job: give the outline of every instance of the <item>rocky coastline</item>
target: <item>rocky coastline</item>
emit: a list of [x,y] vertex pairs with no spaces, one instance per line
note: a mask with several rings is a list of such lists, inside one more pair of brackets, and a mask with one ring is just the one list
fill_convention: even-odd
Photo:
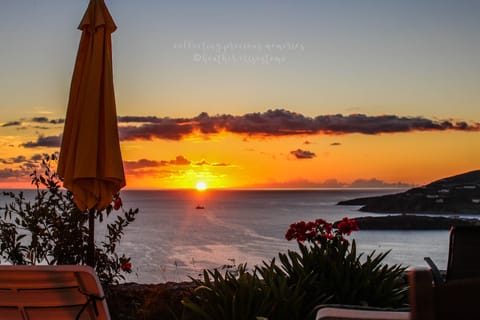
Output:
[[360,229],[361,230],[448,230],[453,226],[480,226],[480,219],[471,219],[456,217],[437,217],[420,215],[404,214],[399,215],[377,216],[368,216],[355,218]]
[[473,171],[450,177],[441,179],[420,187],[414,188],[401,193],[391,194],[375,197],[370,197],[360,198],[339,202],[338,205],[349,205],[362,206],[359,210],[363,212],[384,213],[399,213],[410,214],[414,213],[433,214],[457,214],[480,215],[480,170]]

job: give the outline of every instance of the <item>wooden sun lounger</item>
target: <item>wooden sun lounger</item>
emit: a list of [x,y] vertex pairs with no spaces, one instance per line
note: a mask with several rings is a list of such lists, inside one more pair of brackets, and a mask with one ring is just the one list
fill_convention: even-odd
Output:
[[389,320],[406,320],[410,319],[410,315],[409,311],[402,310],[400,311],[388,309],[362,307],[358,306],[332,305],[326,305],[324,306],[320,306],[316,314],[316,320]]
[[86,266],[0,266],[0,320],[61,320],[65,319],[94,320],[106,320],[110,318],[102,287],[94,270]]

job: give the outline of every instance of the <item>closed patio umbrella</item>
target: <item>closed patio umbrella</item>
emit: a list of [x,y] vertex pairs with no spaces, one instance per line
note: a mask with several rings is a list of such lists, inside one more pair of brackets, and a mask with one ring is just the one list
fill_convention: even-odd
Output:
[[73,193],[75,203],[80,210],[89,211],[89,250],[87,264],[94,266],[94,228],[95,210],[100,211],[106,208],[111,202],[113,197],[125,184],[125,179],[119,142],[113,80],[111,34],[115,31],[116,26],[103,0],[91,0],[78,28],[82,31],[77,57],[73,73],[61,147],[58,166],[58,173],[63,179],[63,186]]

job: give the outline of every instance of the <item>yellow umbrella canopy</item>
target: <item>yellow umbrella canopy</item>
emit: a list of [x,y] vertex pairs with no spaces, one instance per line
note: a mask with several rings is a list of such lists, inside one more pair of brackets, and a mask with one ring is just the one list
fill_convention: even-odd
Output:
[[91,0],[79,27],[82,33],[72,78],[68,105],[58,165],[58,173],[64,180],[64,186],[74,194],[74,201],[78,208],[82,210],[93,209],[102,210],[112,201],[112,197],[126,184],[125,179],[119,141],[113,81],[111,33],[115,31],[116,26],[103,0]]

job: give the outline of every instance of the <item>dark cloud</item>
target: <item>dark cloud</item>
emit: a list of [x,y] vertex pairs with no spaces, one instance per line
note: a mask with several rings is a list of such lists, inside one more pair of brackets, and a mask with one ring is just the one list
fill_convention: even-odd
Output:
[[26,160],[28,161],[23,162],[20,167],[21,168],[31,173],[31,172],[34,168],[38,168],[38,163],[34,161]]
[[227,167],[231,165],[227,163],[226,163],[212,163],[211,166],[216,167]]
[[2,124],[2,127],[19,126],[22,124],[20,121],[19,121],[12,121]]
[[33,122],[38,123],[42,123],[59,124],[64,123],[64,119],[50,119],[46,117],[35,117],[30,120]]
[[27,159],[25,156],[20,155],[20,156],[8,158],[9,159],[0,159],[0,162],[4,164],[21,164],[28,160]]
[[[420,131],[442,131],[447,130],[470,131],[480,131],[480,122],[473,122],[446,120],[434,120],[421,117],[402,117],[395,115],[386,115],[372,116],[361,114],[341,115],[321,115],[314,117],[310,117],[283,109],[276,109],[260,113],[250,113],[238,116],[226,114],[211,116],[205,112],[191,118],[176,118],[148,116],[119,116],[119,134],[122,141],[163,139],[172,140],[180,140],[193,133],[200,133],[205,135],[226,132],[244,135],[246,137],[258,137],[325,134],[332,135],[357,133],[364,134],[375,134]],[[46,137],[40,136],[37,142],[29,142],[23,145],[27,147],[59,147],[59,137]],[[64,123],[64,119],[50,119],[46,117],[34,117],[30,121],[41,124],[59,124]],[[23,122],[17,121],[12,121],[2,124],[2,127],[21,126]],[[312,144],[307,139],[305,145]],[[36,127],[45,130],[46,126]]]
[[374,178],[370,179],[358,179],[352,182],[349,186],[351,188],[404,188],[409,187],[412,185],[400,182],[394,183],[390,183]]
[[26,148],[47,147],[60,147],[61,138],[60,134],[59,136],[46,136],[40,135],[37,140],[36,142],[27,142],[21,145]]
[[46,156],[46,154],[34,154],[31,158],[31,160],[35,161],[39,161],[45,158]]
[[126,170],[135,170],[139,169],[155,167],[163,165],[161,162],[153,160],[143,159],[141,159],[137,161],[124,161],[124,165]]
[[196,166],[200,166],[209,165],[209,163],[205,160],[200,161],[195,163]]
[[180,155],[178,156],[177,156],[175,160],[170,160],[169,163],[173,165],[188,165],[192,162],[184,157],[185,156]]
[[367,188],[408,188],[413,186],[413,185],[401,182],[391,183],[373,178],[371,179],[358,179],[351,183],[343,182],[339,181],[336,179],[329,179],[322,182],[316,182],[309,180],[305,179],[301,179],[282,182],[270,182],[261,184],[257,184],[249,187],[257,187],[280,188],[360,188],[358,187]]
[[14,179],[17,181],[22,180],[26,181],[30,179],[30,176],[33,170],[37,170],[41,169],[41,165],[40,160],[45,159],[48,154],[36,154],[28,158],[22,155],[5,159],[0,159],[0,163],[6,165],[10,166],[10,168],[4,168],[0,169],[0,179]]
[[[157,161],[155,160],[141,159],[137,161],[124,161],[125,168],[128,170],[135,170],[163,166],[183,166],[192,164],[192,162],[185,157],[179,154],[175,159],[171,160],[163,160]],[[199,166],[205,166],[224,167],[231,165],[227,163],[210,163],[204,160],[194,163],[194,165]]]
[[[39,124],[60,124],[64,123],[64,119],[49,119],[46,117],[35,117],[30,119],[30,123],[31,122]],[[4,123],[0,126],[3,127],[9,127],[16,126],[20,127],[22,124],[22,121],[12,121]],[[32,128],[41,129],[49,129],[48,127],[42,126],[35,126]],[[21,127],[17,129],[27,129],[27,127]]]
[[22,155],[17,156],[6,159],[4,158],[0,158],[0,162],[1,164],[10,165],[16,165],[23,170],[29,170],[31,173],[31,169],[36,168],[39,166],[40,160],[44,159],[46,156],[46,154],[36,154],[28,158]]
[[169,118],[159,118],[155,116],[118,116],[117,118],[118,122],[123,123],[160,123]]
[[189,165],[191,162],[183,156],[179,155],[173,160],[164,160],[156,161],[158,160],[141,159],[137,161],[124,161],[124,165],[126,170],[129,171],[137,170],[141,169],[159,167],[161,166],[176,165]]
[[49,121],[47,117],[35,117],[31,119],[32,122],[43,123],[48,123]]
[[33,168],[36,168],[36,166],[29,164],[25,165],[27,166],[21,166],[17,169],[7,168],[0,169],[0,179],[4,180],[11,179],[19,180],[23,180],[27,181],[30,177]]
[[17,170],[6,168],[2,169],[0,169],[0,179],[18,178],[23,176],[24,174],[24,172],[20,170]]
[[299,149],[292,151],[289,153],[293,155],[298,159],[310,159],[316,157],[315,153],[314,153],[310,151]]
[[13,161],[11,162],[16,163],[22,163],[26,161],[27,160],[25,156],[18,156],[10,159]]
[[277,136],[322,134],[348,134],[352,133],[371,134],[392,133],[418,131],[439,131],[448,130],[471,131],[480,131],[480,123],[468,123],[464,121],[442,120],[438,121],[420,117],[403,117],[392,115],[369,116],[362,114],[340,115],[321,115],[314,117],[308,117],[301,114],[281,109],[267,111],[263,113],[251,113],[241,116],[227,115],[229,114],[211,116],[206,113],[202,113],[196,117],[190,118],[174,118],[140,117],[127,116],[118,118],[120,123],[138,123],[138,125],[124,125],[119,127],[121,140],[145,140],[160,139],[179,140],[195,131],[206,135],[218,133],[224,131],[252,136]]
[[[167,118],[161,119],[154,117],[137,117],[144,120],[151,119],[156,120],[153,122],[145,123],[140,126],[128,126],[119,128],[120,140],[151,140],[157,138],[173,140],[180,140],[182,137],[192,133],[195,128],[192,124],[186,123],[179,120],[175,120]],[[138,118],[136,117],[122,117],[125,118]]]

